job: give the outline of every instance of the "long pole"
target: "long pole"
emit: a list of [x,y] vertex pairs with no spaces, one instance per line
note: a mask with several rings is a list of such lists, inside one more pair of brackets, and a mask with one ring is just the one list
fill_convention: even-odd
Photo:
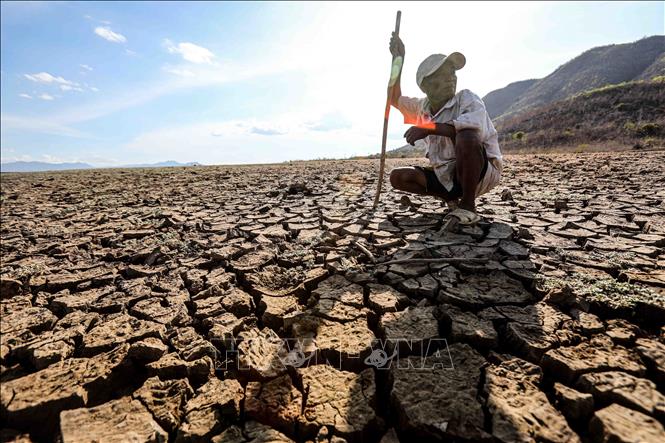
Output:
[[[403,59],[399,56],[393,58],[391,73],[391,77],[389,83],[386,103],[384,115],[384,119],[382,139],[382,143],[378,181],[373,207],[375,209],[378,204],[381,192],[384,177],[387,137],[388,125],[393,87],[397,77],[401,71]],[[395,34],[398,35],[400,26],[401,15],[401,11],[397,11],[395,30]]]

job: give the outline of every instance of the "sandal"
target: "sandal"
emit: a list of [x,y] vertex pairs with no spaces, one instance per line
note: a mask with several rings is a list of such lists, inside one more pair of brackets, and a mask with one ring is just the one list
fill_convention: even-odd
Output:
[[473,226],[481,220],[480,216],[474,212],[470,211],[460,208],[456,208],[445,216],[443,220],[448,220],[453,217],[458,219],[458,225],[469,226]]

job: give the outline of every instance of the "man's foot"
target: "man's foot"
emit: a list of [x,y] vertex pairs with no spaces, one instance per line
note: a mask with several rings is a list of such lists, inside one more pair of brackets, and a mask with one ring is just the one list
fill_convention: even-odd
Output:
[[475,202],[468,203],[466,202],[461,201],[458,206],[461,209],[475,213],[476,213],[476,211]]
[[460,207],[454,210],[445,216],[445,219],[449,219],[453,218],[457,219],[459,225],[467,226],[471,226],[476,224],[481,219],[479,215],[472,211],[467,210]]

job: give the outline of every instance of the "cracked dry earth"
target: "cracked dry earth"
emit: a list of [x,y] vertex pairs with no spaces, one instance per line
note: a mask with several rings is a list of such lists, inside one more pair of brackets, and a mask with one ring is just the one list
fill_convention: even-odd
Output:
[[[1,366],[2,441],[212,441],[217,442],[342,441],[665,442],[665,279],[663,251],[665,244],[665,152],[626,152],[508,156],[502,185],[478,201],[483,223],[454,233],[440,232],[444,210],[439,201],[386,190],[378,211],[371,212],[377,165],[373,160],[238,167],[114,170],[2,175]],[[386,260],[457,257],[457,262],[415,262],[383,264]],[[408,164],[397,159],[388,166]]]

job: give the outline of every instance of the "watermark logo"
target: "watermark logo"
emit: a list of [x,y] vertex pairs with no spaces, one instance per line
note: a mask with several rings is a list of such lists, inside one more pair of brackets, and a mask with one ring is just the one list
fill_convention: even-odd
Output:
[[[337,340],[326,340],[325,349],[313,338],[276,338],[268,340],[259,337],[245,339],[236,348],[227,350],[223,369],[230,369],[229,364],[234,364],[236,370],[248,370],[252,368],[264,370],[269,369],[280,371],[289,367],[297,368],[324,363],[341,370],[347,367],[365,367],[386,370],[392,368],[416,370],[454,369],[452,360],[446,339],[415,340],[405,339],[373,340],[358,354],[351,354],[341,345],[346,341],[341,337]],[[332,347],[330,343],[340,344],[339,348]]]
[[393,358],[397,356],[399,350],[395,349],[393,353],[389,357],[383,349],[374,349],[364,360],[364,364],[369,366],[373,366],[379,369],[388,366],[389,361],[392,361]]

